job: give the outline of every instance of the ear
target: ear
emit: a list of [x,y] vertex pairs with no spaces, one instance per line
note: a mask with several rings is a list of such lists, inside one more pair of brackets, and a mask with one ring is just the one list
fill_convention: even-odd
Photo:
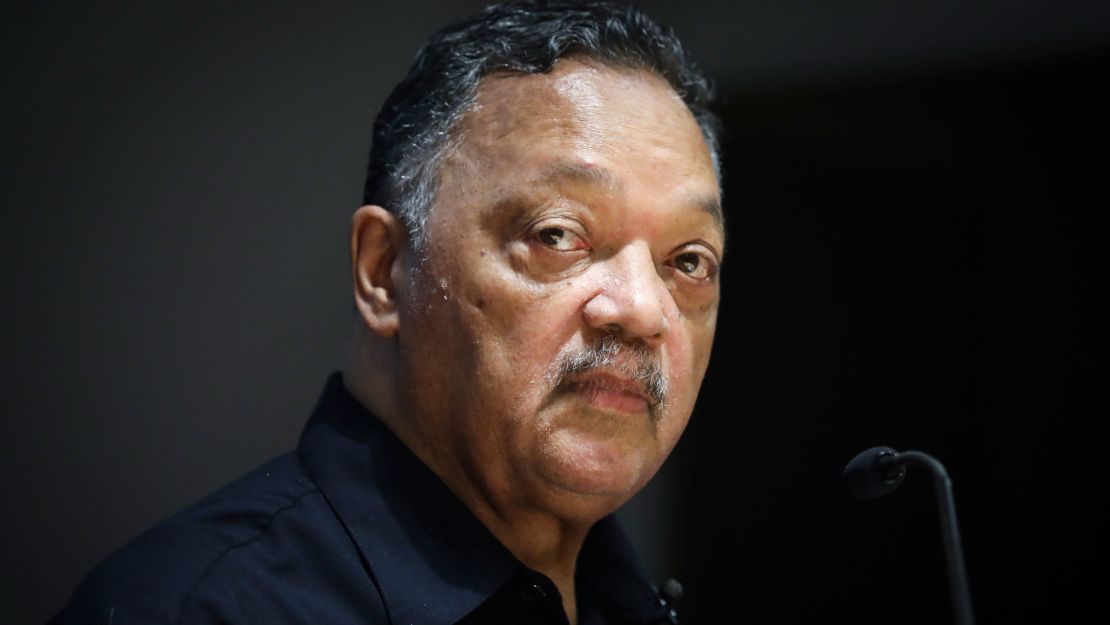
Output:
[[351,254],[355,304],[367,327],[383,338],[390,338],[396,335],[399,329],[397,294],[392,273],[400,261],[400,255],[407,237],[406,231],[395,215],[378,205],[364,205],[353,214],[351,233]]

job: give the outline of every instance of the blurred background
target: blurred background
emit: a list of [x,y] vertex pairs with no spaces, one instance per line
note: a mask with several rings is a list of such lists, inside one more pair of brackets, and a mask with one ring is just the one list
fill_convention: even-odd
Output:
[[[767,622],[941,623],[951,621],[931,479],[913,470],[901,490],[882,500],[854,501],[842,489],[840,473],[851,456],[874,444],[927,451],[945,462],[953,479],[976,613],[982,623],[1045,623],[1105,612],[1095,540],[1106,526],[1096,424],[1107,416],[1106,84],[1110,65],[1110,3],[1092,0],[1030,2],[970,0],[814,2],[639,2],[678,33],[718,87],[725,126],[725,200],[731,240],[714,360],[689,431],[657,479],[621,512],[655,581],[675,576],[686,585],[684,623]],[[84,572],[139,532],[276,454],[291,449],[328,373],[339,366],[351,318],[346,242],[349,216],[359,201],[373,115],[428,33],[486,3],[413,0],[404,3],[294,2],[30,3],[7,16],[4,33],[2,280],[9,295],[3,308],[3,493],[0,623],[38,623],[61,607]]]

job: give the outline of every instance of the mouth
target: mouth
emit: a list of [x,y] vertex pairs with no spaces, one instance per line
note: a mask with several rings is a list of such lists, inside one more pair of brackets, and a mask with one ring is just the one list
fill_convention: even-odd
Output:
[[607,372],[595,370],[587,373],[572,376],[565,381],[565,388],[576,395],[581,400],[597,408],[629,413],[644,413],[650,410],[652,403],[642,384],[634,380]]

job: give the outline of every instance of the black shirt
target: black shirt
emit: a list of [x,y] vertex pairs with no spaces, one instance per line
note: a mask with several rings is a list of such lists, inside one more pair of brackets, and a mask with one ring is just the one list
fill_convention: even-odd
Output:
[[[338,373],[331,376],[295,451],[275,459],[145,533],[95,568],[77,589],[68,606],[51,622],[67,625],[197,624],[204,623],[447,625],[453,623],[565,624],[566,620],[558,590],[547,577],[521,564],[410,450],[347,392]],[[591,529],[578,560],[576,585],[581,625],[665,623],[665,611],[650,585],[645,581],[629,545],[614,518],[608,516]]]

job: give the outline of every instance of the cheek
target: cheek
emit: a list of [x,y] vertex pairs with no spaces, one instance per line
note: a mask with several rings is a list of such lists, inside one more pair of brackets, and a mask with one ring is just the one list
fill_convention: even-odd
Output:
[[536,285],[527,283],[512,273],[492,270],[474,273],[475,279],[460,287],[460,325],[468,343],[477,351],[479,365],[492,375],[482,384],[491,386],[494,391],[503,392],[506,383],[519,385],[521,394],[528,395],[530,390],[546,390],[547,375],[560,352],[580,326],[576,303],[578,295],[571,284]]
[[665,416],[659,423],[661,440],[667,444],[673,444],[683,430],[691,412],[698,393],[700,378],[693,360],[691,346],[685,341],[674,341],[667,346],[665,361],[668,371],[668,381],[669,385]]
[[715,302],[705,312],[701,317],[696,325],[693,335],[694,336],[693,343],[695,352],[698,354],[698,364],[702,375],[709,361],[714,340],[718,307]]
[[696,396],[708,365],[715,329],[715,308],[694,319],[679,316],[677,323],[672,322],[672,327],[679,327],[679,331],[674,333],[666,346],[667,357],[675,390],[683,392],[683,397],[675,397],[684,403],[688,402],[691,406]]

